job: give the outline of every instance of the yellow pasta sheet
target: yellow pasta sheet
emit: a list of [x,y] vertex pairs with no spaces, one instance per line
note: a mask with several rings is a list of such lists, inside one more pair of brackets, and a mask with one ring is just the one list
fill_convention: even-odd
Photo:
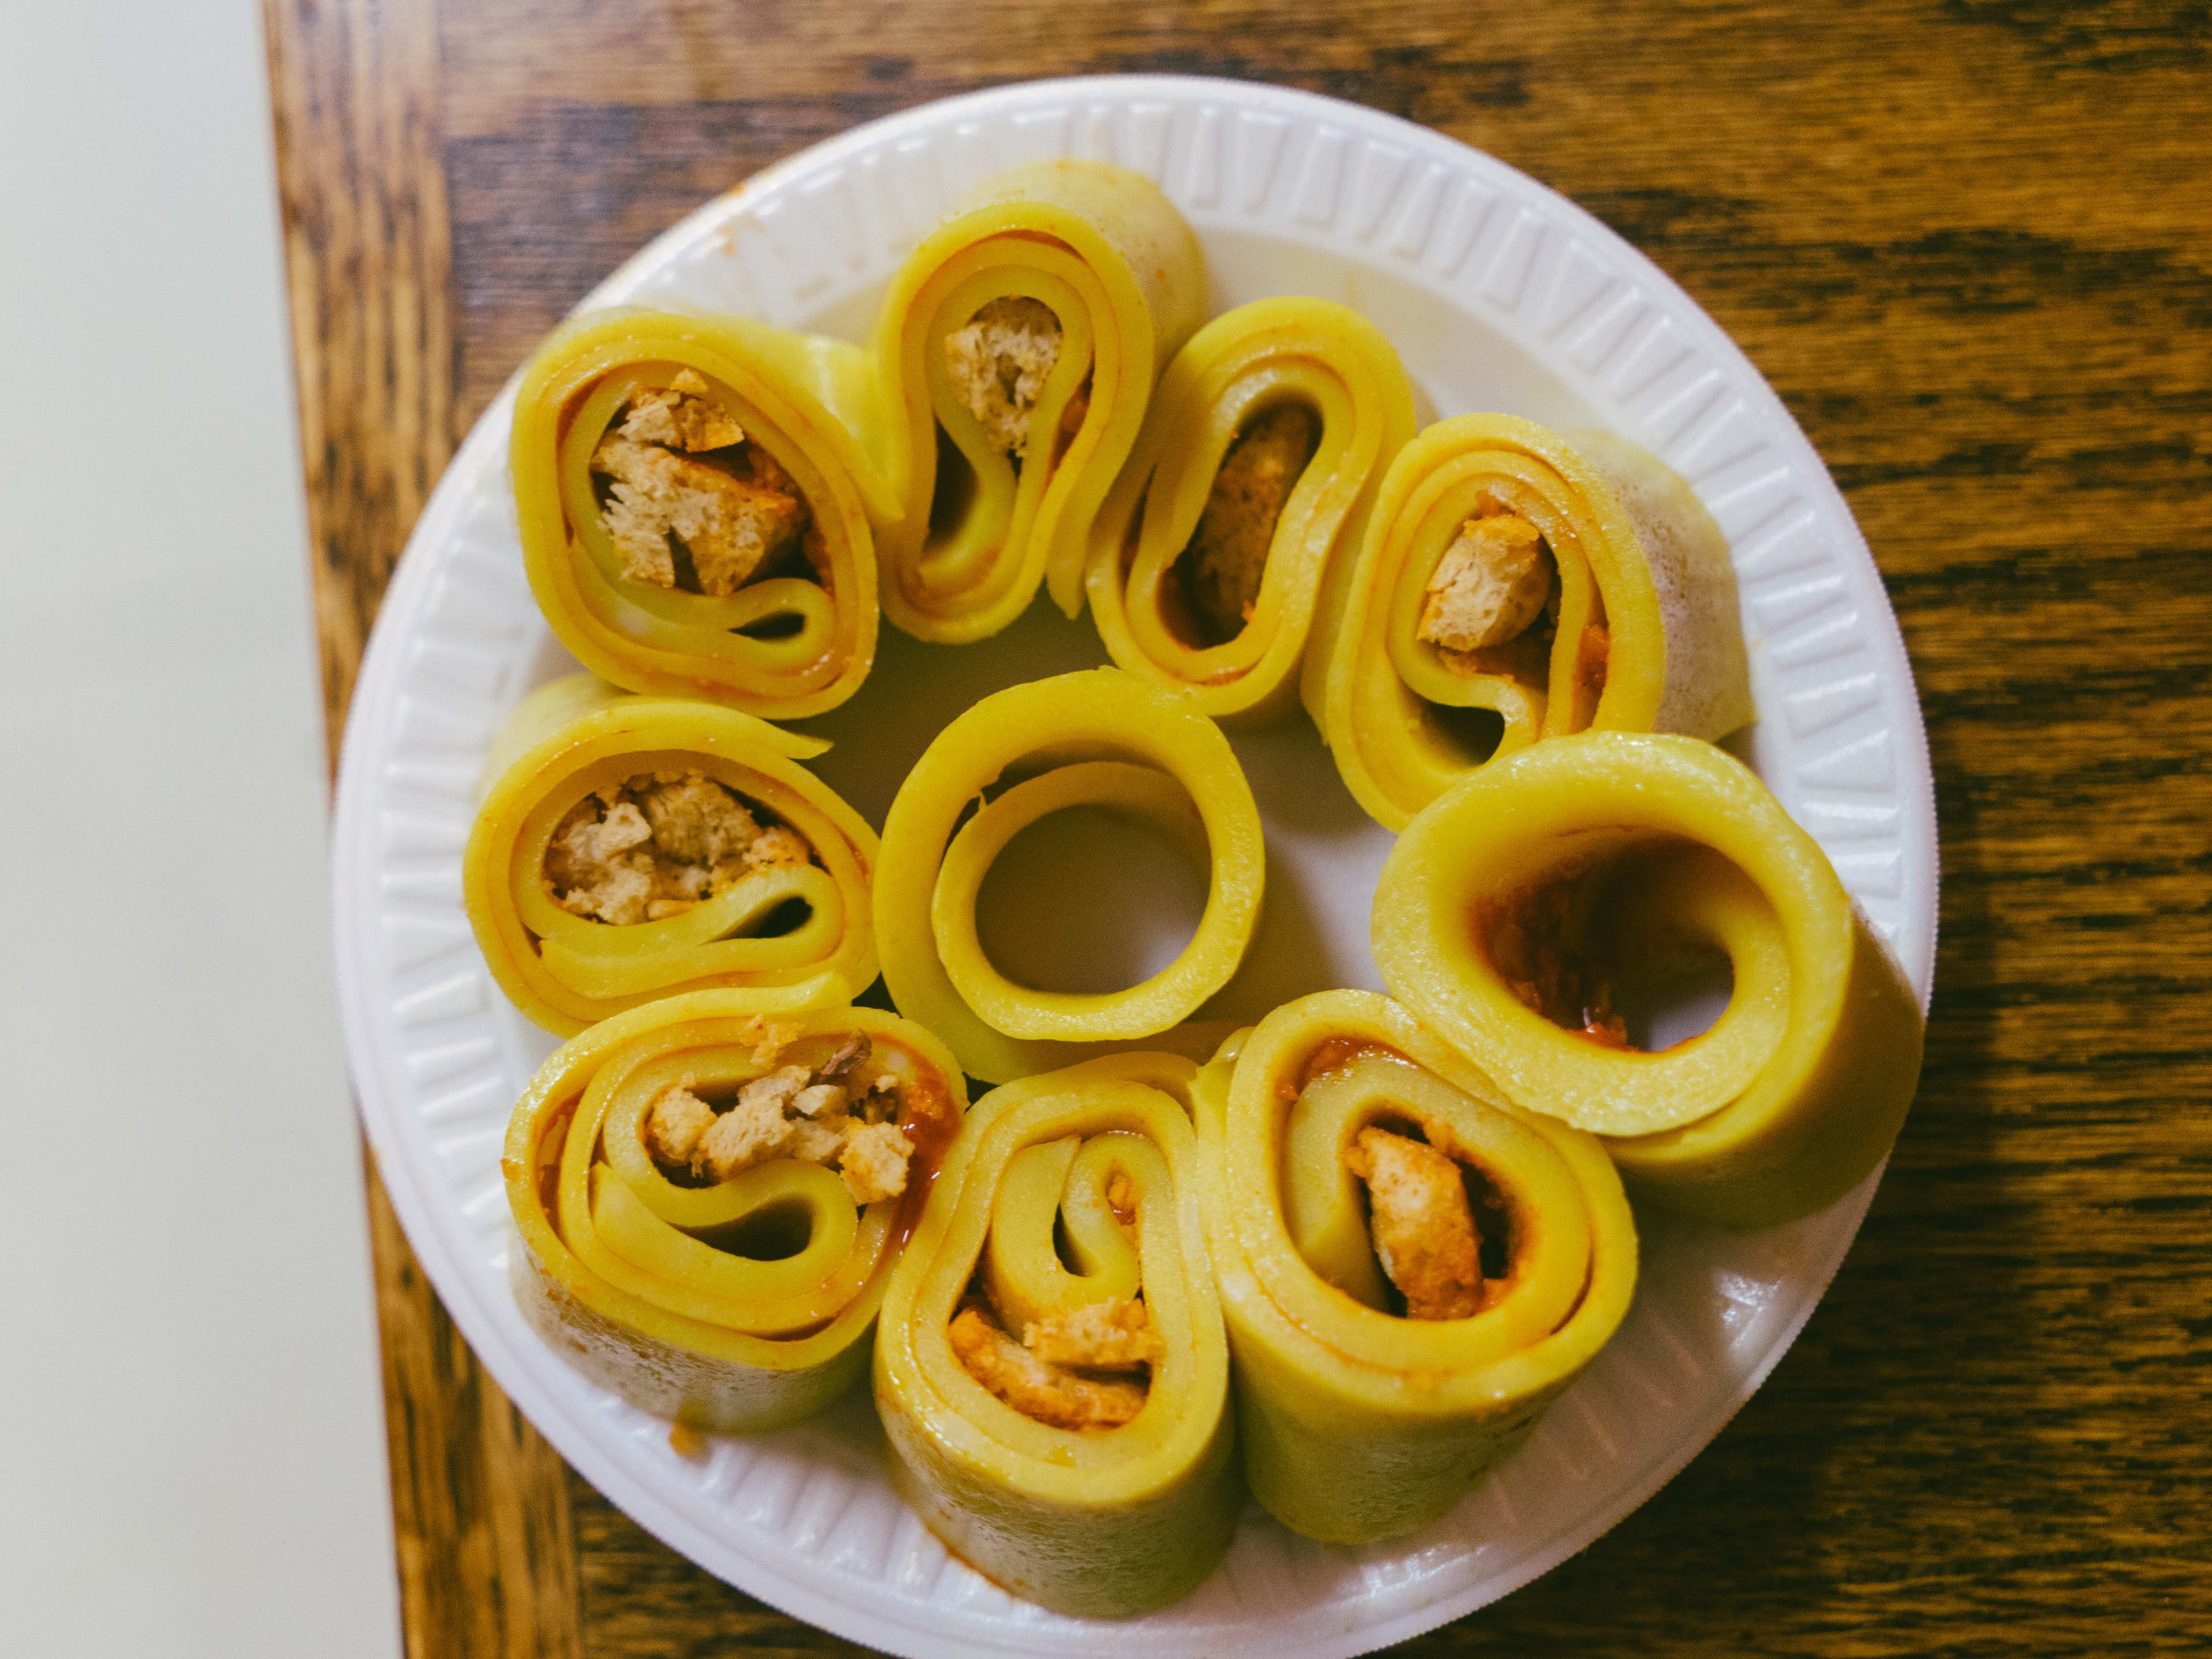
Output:
[[[1902,971],[1814,843],[1742,763],[1710,744],[1676,736],[1603,732],[1539,744],[1460,785],[1413,819],[1383,866],[1372,919],[1373,952],[1389,988],[1522,1107],[1596,1132],[1638,1196],[1723,1224],[1753,1228],[1820,1210],[1859,1184],[1890,1150],[1917,1084],[1924,1018]],[[1728,988],[1726,1006],[1711,1029],[1654,1053],[1630,1045],[1628,994],[1660,997],[1717,963]]]
[[[985,182],[907,259],[878,316],[877,351],[893,426],[896,492],[904,517],[881,538],[884,611],[896,626],[920,639],[954,644],[998,633],[1026,608],[1042,580],[1070,617],[1080,608],[1088,527],[1134,443],[1158,372],[1201,320],[1204,265],[1195,237],[1158,187],[1139,174],[1104,163],[1060,160],[1019,167]],[[989,330],[1010,306],[1048,310],[1058,331],[1048,355],[1036,331],[1012,318],[1006,351],[1024,353],[1022,369],[969,329]],[[987,428],[970,403],[980,395],[994,422]]]
[[[742,1432],[787,1426],[818,1411],[862,1373],[876,1310],[967,1103],[958,1066],[927,1030],[880,1010],[815,1006],[788,990],[689,993],[618,1015],[562,1046],[532,1080],[513,1115],[501,1167],[521,1247],[512,1253],[512,1274],[521,1310],[553,1347],[592,1378],[646,1410],[702,1428]],[[902,1194],[859,1205],[836,1174],[818,1164],[779,1157],[708,1185],[674,1181],[655,1160],[651,1138],[654,1103],[673,1087],[710,1095],[739,1089],[783,1066],[818,1065],[858,1033],[870,1041],[866,1073],[897,1080],[901,1130],[914,1148]]]
[[[1630,1303],[1637,1273],[1637,1237],[1620,1181],[1594,1137],[1506,1103],[1475,1070],[1395,1001],[1370,993],[1317,993],[1279,1008],[1201,1073],[1193,1095],[1207,1160],[1206,1219],[1233,1354],[1246,1477],[1255,1497],[1287,1527],[1322,1541],[1353,1544],[1403,1534],[1441,1516],[1525,1436],[1544,1408],[1613,1334]],[[1475,1310],[1457,1316],[1407,1317],[1387,1290],[1348,1154],[1370,1128],[1420,1136],[1482,1183],[1486,1274]]]
[[[565,1036],[610,1015],[674,992],[714,988],[788,987],[819,1000],[845,1000],[867,987],[877,972],[870,888],[877,856],[876,836],[858,813],[799,763],[829,747],[735,711],[696,702],[625,695],[589,676],[574,676],[540,689],[520,706],[492,748],[492,777],[463,856],[463,892],[471,922],[493,975],[518,1008],[538,1024]],[[751,827],[775,831],[776,859],[731,857],[697,901],[661,902],[652,915],[620,922],[566,908],[549,869],[576,832],[575,816],[599,812],[605,793],[641,780],[700,777],[734,795]]]
[[[540,607],[559,640],[594,673],[634,691],[702,698],[770,719],[798,719],[837,707],[857,690],[872,665],[878,626],[877,538],[898,514],[885,451],[890,434],[871,357],[859,348],[741,319],[626,309],[588,314],[554,332],[527,367],[517,398],[510,460],[527,574]],[[640,574],[647,555],[667,561],[657,576]]]
[[[981,700],[944,728],[908,775],[888,812],[875,888],[875,918],[886,985],[898,1008],[941,1035],[972,1076],[1006,1082],[1143,1040],[1182,1051],[1171,1033],[1233,975],[1251,941],[1262,896],[1266,861],[1256,804],[1230,744],[1187,693],[1145,684],[1115,668],[1074,672],[1008,689]],[[1015,984],[988,959],[977,934],[975,904],[993,860],[1016,833],[1054,812],[1073,806],[1092,806],[1144,818],[1205,853],[1210,866],[1207,902],[1194,936],[1172,963],[1136,986],[1109,993],[1054,992]]]
[[[1746,724],[1753,715],[1732,567],[1720,532],[1686,485],[1650,455],[1603,432],[1563,435],[1521,417],[1492,414],[1457,416],[1426,428],[1399,453],[1385,478],[1357,560],[1323,608],[1321,670],[1306,679],[1305,699],[1350,790],[1376,820],[1395,830],[1461,777],[1539,738],[1590,729],[1676,732],[1715,739]],[[1444,630],[1439,643],[1437,586],[1460,562],[1455,549],[1487,520],[1533,531],[1550,569],[1538,568],[1527,591],[1534,617],[1517,629],[1501,617],[1500,638]],[[1481,562],[1467,580],[1480,599]]]
[[[1097,520],[1087,578],[1091,613],[1110,655],[1124,670],[1157,683],[1191,688],[1209,716],[1262,718],[1281,712],[1294,696],[1325,580],[1333,564],[1352,559],[1384,469],[1414,432],[1414,391],[1395,351],[1378,330],[1346,307],[1321,299],[1261,299],[1212,320],[1172,360],[1158,388],[1136,448]],[[1312,447],[1295,471],[1266,448],[1287,415],[1284,441]]]
[[[896,1455],[894,1477],[914,1508],[955,1553],[1014,1594],[1058,1612],[1091,1617],[1126,1617],[1172,1602],[1202,1582],[1225,1551],[1243,1503],[1228,1409],[1229,1359],[1199,1206],[1198,1146],[1187,1114],[1195,1064],[1176,1055],[1139,1053],[1098,1060],[999,1087],[980,1100],[947,1158],[921,1224],[886,1294],[873,1367],[878,1407]],[[963,1364],[947,1333],[964,1305],[983,1294],[1015,1343],[1077,1310],[1133,1307],[1155,1349],[1135,1414],[1111,1426],[1066,1426],[1018,1408]]]

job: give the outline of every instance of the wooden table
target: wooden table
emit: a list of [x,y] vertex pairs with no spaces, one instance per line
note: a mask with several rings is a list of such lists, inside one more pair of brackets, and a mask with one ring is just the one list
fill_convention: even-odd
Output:
[[[1797,1346],[1733,1425],[1674,1484],[1586,1553],[1507,1601],[1400,1650],[1415,1655],[2094,1655],[2192,1649],[2212,1631],[2206,1268],[2212,1257],[2212,42],[2201,7],[2149,0],[2111,10],[2041,0],[1629,9],[1574,0],[1486,11],[1412,0],[1180,9],[1133,0],[720,6],[678,0],[266,0],[326,702],[334,747],[363,641],[394,557],[453,444],[544,329],[646,238],[757,167],[868,117],[1003,80],[1083,71],[1190,70],[1276,80],[1382,107],[1467,139],[1572,195],[1655,257],[1741,342],[1826,455],[1875,547],[1917,672],[1936,770],[1945,863],[1938,988],[1920,1097],[1857,1247]],[[565,1468],[509,1407],[448,1324],[371,1179],[393,1482],[409,1651],[422,1656],[670,1656],[848,1650],[699,1572],[648,1537]]]

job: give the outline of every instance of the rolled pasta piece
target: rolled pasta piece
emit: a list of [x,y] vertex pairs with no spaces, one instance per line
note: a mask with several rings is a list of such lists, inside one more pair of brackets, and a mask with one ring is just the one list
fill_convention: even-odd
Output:
[[619,1014],[563,1045],[537,1074],[514,1110],[501,1168],[522,1248],[510,1252],[511,1277],[521,1310],[546,1341],[593,1381],[642,1408],[699,1428],[738,1433],[786,1426],[818,1411],[864,1371],[872,1322],[966,1105],[964,1083],[952,1058],[926,1030],[877,1009],[803,1006],[786,990],[692,992]]
[[1463,775],[1538,739],[1589,729],[1673,732],[1715,739],[1747,723],[1753,714],[1734,575],[1724,539],[1686,485],[1647,453],[1602,431],[1563,435],[1518,416],[1492,414],[1458,416],[1429,427],[1401,450],[1385,478],[1355,564],[1324,606],[1322,666],[1305,682],[1307,704],[1351,792],[1370,815],[1394,831]]
[[1096,522],[1087,578],[1091,612],[1109,654],[1124,670],[1157,683],[1192,688],[1207,715],[1264,718],[1280,711],[1294,696],[1325,578],[1334,562],[1352,560],[1383,471],[1415,430],[1414,391],[1395,352],[1379,330],[1345,306],[1316,298],[1268,298],[1242,306],[1207,323],[1173,359],[1155,392],[1139,443]]
[[1019,167],[986,181],[904,263],[878,317],[877,348],[896,433],[896,492],[904,517],[880,539],[883,609],[894,624],[921,640],[968,642],[1000,632],[1027,607],[1042,580],[1069,617],[1080,610],[1088,526],[1134,443],[1159,369],[1200,322],[1204,261],[1194,235],[1158,188],[1139,174],[1103,162],[1058,160]]
[[695,702],[625,695],[586,674],[553,682],[526,698],[493,745],[494,775],[463,854],[463,898],[483,957],[507,996],[534,1023],[565,1036],[611,1014],[677,991],[736,987],[800,987],[816,1000],[849,1000],[877,972],[870,890],[878,841],[864,818],[799,763],[829,747],[732,710]]
[[894,1480],[912,1507],[955,1553],[1012,1593],[1059,1613],[1125,1618],[1171,1603],[1202,1582],[1224,1553],[1243,1503],[1227,1405],[1230,1364],[1199,1206],[1198,1146],[1187,1114],[1195,1063],[1176,1055],[1128,1053],[1003,1085],[980,1100],[948,1156],[922,1222],[886,1293],[873,1367],[878,1408],[895,1453]]
[[1637,1236],[1620,1181],[1594,1137],[1503,1102],[1478,1072],[1396,1003],[1374,994],[1334,990],[1284,1005],[1202,1072],[1193,1093],[1207,1161],[1206,1217],[1235,1366],[1245,1476],[1261,1504],[1291,1529],[1326,1542],[1358,1543],[1403,1534],[1440,1516],[1523,1438],[1545,1408],[1605,1344],[1626,1313],[1637,1274]]
[[890,434],[871,357],[859,348],[744,319],[626,309],[586,315],[554,332],[528,367],[518,393],[510,457],[526,573],[540,607],[559,640],[592,672],[634,691],[704,698],[769,719],[799,719],[837,707],[859,688],[872,665],[878,627],[876,538],[898,512],[884,453]]
[[[1917,1087],[1924,1017],[1901,971],[1823,854],[1746,766],[1715,747],[1683,737],[1605,732],[1539,744],[1461,784],[1414,818],[1384,864],[1372,917],[1372,949],[1388,986],[1521,1106],[1600,1133],[1632,1191],[1667,1208],[1740,1229],[1788,1221],[1819,1210],[1856,1187],[1888,1152]],[[1653,1053],[1633,1045],[1629,1018],[1723,963],[1730,988],[1725,1008],[1708,1030]]]
[[[1180,1048],[1167,1035],[1230,979],[1242,961],[1257,922],[1266,869],[1260,819],[1249,787],[1227,741],[1185,694],[1144,684],[1116,669],[1102,667],[1012,687],[981,700],[945,726],[911,770],[889,810],[875,888],[875,920],[886,985],[896,1006],[942,1036],[971,1076],[1000,1083],[1073,1063],[1108,1045],[1158,1037],[1156,1046]],[[1149,820],[1206,854],[1211,867],[1207,900],[1195,934],[1171,964],[1136,986],[1108,993],[1046,992],[1013,983],[988,960],[976,933],[975,903],[993,860],[1016,833],[1053,812],[1088,805]]]

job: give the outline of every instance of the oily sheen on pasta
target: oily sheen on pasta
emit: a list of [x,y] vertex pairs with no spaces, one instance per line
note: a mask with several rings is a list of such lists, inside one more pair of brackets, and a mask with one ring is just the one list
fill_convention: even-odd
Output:
[[[1517,1105],[1596,1132],[1639,1197],[1733,1227],[1761,1226],[1811,1214],[1855,1188],[1889,1152],[1917,1085],[1924,1017],[1901,971],[1823,854],[1745,765],[1712,746],[1681,737],[1604,732],[1538,744],[1465,781],[1414,818],[1384,866],[1373,915],[1373,951],[1390,990],[1473,1060]],[[1628,993],[1660,995],[1717,963],[1730,987],[1725,1009],[1708,1030],[1655,1053],[1632,1046]]]
[[634,691],[708,699],[769,719],[796,719],[832,708],[849,697],[871,671],[878,629],[876,536],[898,513],[884,450],[891,437],[870,356],[858,348],[744,319],[626,309],[589,314],[555,331],[531,362],[517,398],[510,458],[526,571],[538,603],[559,640],[592,672]]
[[870,890],[878,842],[860,816],[799,763],[829,746],[730,709],[693,701],[624,695],[589,676],[574,676],[541,688],[520,706],[492,747],[493,775],[463,856],[463,897],[484,958],[507,996],[533,1022],[565,1036],[610,1015],[678,990],[791,986],[817,1000],[846,1000],[867,986],[877,971]]
[[[940,1035],[972,1076],[1006,1082],[1145,1038],[1181,1050],[1170,1035],[1235,974],[1257,926],[1266,864],[1257,805],[1229,743],[1184,693],[1145,684],[1115,668],[1074,672],[1008,689],[984,698],[947,725],[910,771],[889,810],[875,885],[875,916],[885,983],[896,1006]],[[1085,805],[1138,817],[1188,842],[1209,861],[1208,900],[1193,939],[1170,964],[1137,985],[1104,994],[1045,991],[1012,982],[988,958],[977,935],[976,905],[991,864],[1015,834],[1057,811]]]
[[1492,414],[1453,417],[1423,430],[1392,463],[1348,579],[1332,596],[1321,627],[1326,664],[1306,682],[1307,703],[1350,791],[1371,816],[1394,831],[1462,776],[1538,739],[1589,729],[1674,732],[1715,739],[1747,723],[1752,713],[1733,574],[1723,538],[1687,487],[1650,456],[1604,432],[1562,435],[1525,418]]
[[1347,1545],[1401,1535],[1441,1516],[1527,1434],[1543,1410],[1611,1337],[1628,1308],[1637,1274],[1637,1237],[1620,1181],[1594,1136],[1516,1108],[1402,1006],[1374,994],[1335,990],[1284,1005],[1201,1072],[1193,1098],[1208,1158],[1206,1214],[1235,1365],[1239,1434],[1250,1490],[1279,1521],[1309,1537]]
[[1160,1607],[1194,1589],[1224,1553],[1243,1502],[1228,1407],[1229,1358],[1199,1205],[1198,1146],[1188,1115],[1194,1063],[1180,1056],[1133,1052],[1000,1086],[979,1101],[947,1157],[920,1227],[887,1291],[876,1346],[875,1389],[901,1492],[953,1552],[1014,1594],[1063,1613],[1119,1618]]
[[1109,653],[1124,670],[1157,683],[1191,688],[1207,715],[1267,717],[1292,702],[1326,580],[1352,561],[1383,471],[1414,432],[1414,391],[1395,352],[1379,331],[1346,307],[1316,298],[1280,297],[1250,302],[1208,322],[1172,360],[1158,388],[1136,448],[1096,523],[1087,580],[1091,613]]
[[957,1065],[929,1032],[896,1016],[864,1007],[798,1007],[791,992],[692,992],[616,1016],[562,1046],[538,1073],[514,1108],[501,1167],[521,1246],[510,1255],[517,1300],[539,1334],[588,1376],[642,1408],[700,1428],[742,1432],[786,1426],[817,1412],[864,1370],[877,1310],[967,1100]]
[[878,318],[877,351],[892,425],[896,493],[904,516],[881,540],[884,611],[896,626],[921,639],[949,644],[982,639],[1002,629],[1027,607],[1042,580],[1070,617],[1080,608],[1088,526],[1134,444],[1158,372],[1200,322],[1205,268],[1195,237],[1157,186],[1139,174],[1104,163],[1059,160],[1017,167],[981,185],[906,260]]

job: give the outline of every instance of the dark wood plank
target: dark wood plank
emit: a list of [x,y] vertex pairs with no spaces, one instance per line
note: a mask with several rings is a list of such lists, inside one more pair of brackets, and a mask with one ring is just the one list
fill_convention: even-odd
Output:
[[[433,96],[415,130],[438,135],[406,213],[359,236],[400,249],[439,173],[450,228],[450,322],[421,324],[419,362],[445,362],[446,428],[472,416],[562,311],[647,238],[755,168],[867,117],[998,81],[1072,72],[1164,69],[1278,80],[1391,110],[1477,143],[1576,197],[1653,254],[1746,346],[1828,459],[1874,545],[1913,654],[1936,766],[1946,870],[1938,991],[1923,1092],[1862,1240],[1796,1350],[1706,1455],[1605,1541],[1502,1604],[1406,1646],[1407,1654],[2081,1655],[2194,1650],[2212,1620],[2204,1506],[2212,1196],[2212,27],[2196,4],[1905,0],[1827,9],[1756,3],[1467,9],[1421,0],[1353,0],[1329,7],[1015,0],[811,7],[684,0],[441,0]],[[576,1482],[570,1487],[582,1650],[607,1656],[844,1649],[690,1569]],[[334,688],[427,477],[381,460],[357,483],[308,424],[310,480],[360,533],[315,532]],[[303,5],[288,79],[372,101],[365,45]],[[431,415],[371,386],[358,405],[324,397],[374,458],[400,453]],[[299,325],[302,360],[373,356],[343,318]],[[331,268],[344,228],[293,238],[295,302]]]
[[[437,49],[434,15],[424,3],[268,0],[265,15],[326,718],[332,759],[375,609],[405,538],[454,445],[454,371],[446,201],[436,120]],[[483,1655],[484,1659],[574,1659],[580,1651],[575,1557],[563,1465],[484,1374],[446,1315],[403,1236],[371,1160],[366,1158],[404,1637],[410,1656]]]

